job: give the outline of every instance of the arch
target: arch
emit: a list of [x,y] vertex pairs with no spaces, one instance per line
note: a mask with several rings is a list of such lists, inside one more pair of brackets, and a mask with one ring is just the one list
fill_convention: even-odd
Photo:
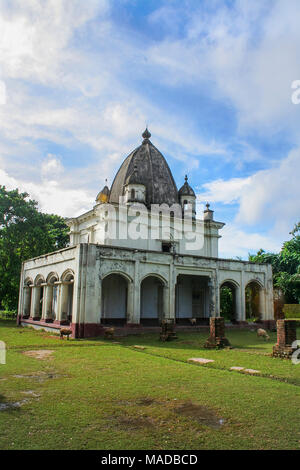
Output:
[[148,277],[154,277],[159,279],[163,284],[166,288],[168,285],[168,281],[161,275],[157,273],[148,273],[140,280],[140,284]]
[[246,289],[249,285],[250,284],[257,284],[260,288],[264,288],[264,284],[259,280],[261,279],[254,278],[250,280],[246,283],[245,287]]
[[38,274],[35,279],[34,284],[34,286],[38,286],[42,283],[46,283],[45,282],[44,276],[43,276],[40,274]]
[[232,279],[226,279],[220,283],[220,290],[224,285],[225,284],[231,284],[236,288],[240,288],[240,284],[236,281]]
[[113,274],[119,275],[126,279],[129,282],[133,282],[133,280],[130,275],[121,271],[113,270],[115,271],[111,271],[105,274],[101,277],[102,281],[109,276]]
[[24,287],[30,287],[28,286],[33,285],[33,279],[29,277],[28,276],[25,280],[24,285]]
[[112,272],[106,274],[102,279],[102,297],[101,301],[102,305],[102,323],[107,324],[124,325],[127,319],[128,287],[131,278],[122,272]]
[[[49,273],[46,279],[47,284],[53,284],[55,282],[59,281],[59,277],[57,273],[56,272],[53,272]],[[54,279],[55,277],[55,281]]]
[[63,282],[69,282],[71,279],[72,277],[74,280],[74,275],[75,275],[73,270],[72,269],[69,269],[65,270],[63,274],[61,276],[60,280]]
[[263,292],[264,286],[262,282],[258,279],[252,279],[247,282],[245,286],[245,303],[246,321],[252,321],[257,322],[261,321],[264,316],[264,297]]
[[240,291],[240,286],[238,282],[232,279],[226,279],[221,282],[219,287],[220,295],[220,310],[221,316],[225,318],[225,320],[230,321],[233,323],[237,322],[239,318],[239,302],[238,295]]
[[166,280],[162,276],[155,274],[148,274],[144,276],[140,283],[140,316],[141,322],[145,325],[155,325],[160,324],[163,318],[163,291],[167,284]]
[[210,315],[210,280],[209,276],[186,273],[178,273],[176,280],[175,295],[175,309],[176,323],[184,325],[191,325],[191,318],[196,319],[197,324],[206,324],[210,321],[208,319]]

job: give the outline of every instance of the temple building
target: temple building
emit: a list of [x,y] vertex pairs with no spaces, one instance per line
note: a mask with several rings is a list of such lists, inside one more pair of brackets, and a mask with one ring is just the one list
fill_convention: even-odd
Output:
[[93,208],[80,216],[66,220],[70,230],[70,247],[23,262],[21,274],[18,319],[19,324],[50,330],[60,330],[62,325],[70,325],[74,337],[89,337],[101,335],[108,324],[134,328],[159,325],[162,319],[174,319],[177,324],[188,324],[191,318],[195,318],[198,324],[207,324],[210,316],[221,316],[220,293],[225,286],[232,292],[232,322],[242,323],[247,321],[246,294],[251,286],[256,301],[256,315],[263,323],[274,320],[272,270],[270,265],[230,259],[221,259],[218,255],[219,233],[225,224],[214,219],[214,212],[208,203],[201,218],[196,215],[196,196],[186,177],[182,187],[178,190],[167,161],[150,140],[150,133],[147,128],[143,134],[142,144],[125,159],[115,177],[110,189],[106,185],[98,194]]

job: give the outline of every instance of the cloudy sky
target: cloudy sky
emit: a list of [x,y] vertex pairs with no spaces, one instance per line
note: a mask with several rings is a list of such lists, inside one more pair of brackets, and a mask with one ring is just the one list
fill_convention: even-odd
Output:
[[103,187],[106,177],[110,183],[123,160],[141,141],[141,135],[147,123],[152,134],[152,142],[165,154],[179,188],[186,173],[198,196],[198,210],[208,200],[215,211],[215,219],[226,222],[220,246],[220,256],[243,256],[262,248],[272,251],[279,249],[296,222],[300,221],[300,106],[292,103],[292,82],[300,78],[300,0],[85,0],[0,0],[0,183],[10,189],[17,187],[28,192],[38,201],[41,210],[66,216],[78,215],[92,207],[97,193]]

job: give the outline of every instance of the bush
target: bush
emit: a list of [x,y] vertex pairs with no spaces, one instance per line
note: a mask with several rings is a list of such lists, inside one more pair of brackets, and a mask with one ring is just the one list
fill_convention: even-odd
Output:
[[17,312],[15,311],[0,311],[0,319],[16,319],[17,317]]
[[286,319],[293,319],[295,318],[300,319],[300,305],[298,304],[285,304],[283,308],[283,312],[285,316]]

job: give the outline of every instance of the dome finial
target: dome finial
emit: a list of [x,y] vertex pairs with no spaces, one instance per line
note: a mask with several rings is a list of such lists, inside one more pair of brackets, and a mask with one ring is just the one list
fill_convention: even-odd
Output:
[[148,129],[148,127],[146,127],[146,128],[142,135],[143,139],[147,141],[148,140],[150,139],[151,135],[151,134]]
[[188,177],[189,176],[185,175],[185,180],[186,184],[188,181]]

